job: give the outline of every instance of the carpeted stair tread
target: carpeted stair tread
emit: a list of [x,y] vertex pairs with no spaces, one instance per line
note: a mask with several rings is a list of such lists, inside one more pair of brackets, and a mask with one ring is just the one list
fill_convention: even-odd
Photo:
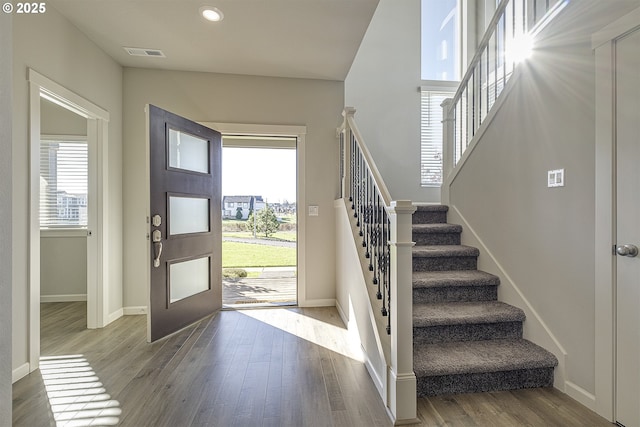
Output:
[[512,339],[508,340],[492,340],[457,342],[449,342],[433,344],[420,344],[414,345],[414,370],[417,377],[469,374],[523,370],[528,369],[551,368],[557,366],[558,362],[554,355],[546,350],[524,339]]
[[416,224],[412,225],[413,233],[430,234],[456,233],[462,233],[462,226],[456,224],[440,223],[435,224]]
[[500,280],[497,276],[478,270],[461,270],[457,271],[435,271],[413,272],[413,288],[420,288],[452,287],[483,286],[496,286],[500,284]]
[[498,301],[483,301],[479,302],[454,302],[414,304],[413,311],[413,327],[427,327],[439,325],[466,325],[484,323],[517,322],[521,322],[525,320],[525,314],[521,309]]
[[479,256],[479,251],[477,248],[463,245],[426,245],[424,246],[417,246],[413,247],[413,257],[426,258],[455,257],[475,257]]

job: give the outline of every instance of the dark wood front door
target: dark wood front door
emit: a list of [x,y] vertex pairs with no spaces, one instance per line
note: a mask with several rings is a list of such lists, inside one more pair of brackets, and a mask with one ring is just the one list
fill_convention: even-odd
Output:
[[148,108],[150,169],[150,278],[148,324],[148,340],[154,341],[170,334],[214,312],[221,307],[221,133],[149,104]]

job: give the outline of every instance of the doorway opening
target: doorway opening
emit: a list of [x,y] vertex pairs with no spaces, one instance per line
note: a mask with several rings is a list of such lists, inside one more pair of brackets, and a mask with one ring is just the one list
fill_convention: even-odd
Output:
[[[29,68],[28,75],[30,100],[29,123],[30,156],[29,163],[29,239],[28,243],[29,295],[29,363],[20,368],[15,375],[17,379],[39,368],[41,349],[41,319],[40,304],[43,296],[45,301],[75,300],[86,306],[86,317],[82,327],[99,328],[108,324],[106,285],[110,263],[105,248],[106,205],[103,200],[107,195],[103,187],[103,176],[106,172],[109,113],[87,100]],[[48,255],[55,250],[57,255],[67,250],[65,243],[73,246],[76,254],[83,254],[80,271],[75,270],[77,280],[84,286],[72,289],[41,289],[41,278],[49,279],[47,268],[51,267],[60,272],[60,266],[40,259],[42,255]],[[85,157],[86,178],[85,187],[79,192],[67,182],[54,189],[51,181],[53,176],[64,181],[77,171],[69,170],[68,176],[59,176],[60,167],[66,167],[63,157],[70,161],[78,154]],[[47,221],[58,222],[54,227],[51,222],[43,225],[41,218],[43,212],[47,214]],[[63,237],[68,241],[51,244],[47,239],[55,239]],[[81,219],[87,223],[81,226],[73,223]],[[78,260],[70,260],[76,270]],[[43,133],[50,134],[50,139],[43,138]],[[48,162],[42,170],[41,162]],[[85,204],[87,198],[92,200]]]
[[241,308],[267,306],[289,306],[298,304],[297,288],[298,266],[297,142],[297,137],[242,135],[223,135],[222,170],[222,236],[223,288],[222,292],[223,308]]

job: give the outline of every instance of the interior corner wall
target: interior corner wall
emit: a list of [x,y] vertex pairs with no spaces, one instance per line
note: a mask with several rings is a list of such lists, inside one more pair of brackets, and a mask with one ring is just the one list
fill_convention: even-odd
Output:
[[109,168],[106,174],[108,190],[108,212],[110,273],[108,309],[110,313],[122,308],[122,245],[121,241],[122,227],[122,68],[54,9],[50,6],[45,14],[33,15],[13,15],[13,182],[12,216],[13,290],[12,300],[13,314],[12,358],[13,370],[28,363],[28,303],[29,299],[28,280],[28,257],[29,151],[29,84],[27,78],[27,68],[31,68],[48,78],[106,110],[110,113],[108,151]]
[[[616,7],[594,0],[585,0],[578,5],[584,9],[570,9],[542,34],[533,56],[525,63],[520,65],[522,73],[500,109],[453,182],[450,191],[451,205],[458,209],[482,242],[489,249],[567,352],[566,375],[568,380],[591,394],[595,393],[595,290],[594,267],[595,187],[595,66],[590,37],[592,32],[621,15],[610,16]],[[565,168],[565,187],[547,188],[547,171]]]
[[421,84],[421,0],[380,0],[376,10],[345,81],[345,105],[356,108],[355,121],[393,198],[397,200],[405,199],[420,202],[440,202],[440,188],[421,188],[420,183],[420,131],[421,123],[420,108],[421,102],[419,88]]
[[[12,303],[12,249],[11,245],[12,229],[11,223],[12,214],[11,210],[12,202],[12,61],[11,55],[0,55],[0,149],[3,153],[0,157],[0,293],[0,351],[0,416],[0,425],[11,426],[12,400]],[[12,16],[8,14],[0,14],[0,52],[11,52],[12,46]]]
[[[336,81],[278,78],[204,73],[124,68],[124,180],[126,184],[124,191],[124,247],[125,307],[147,306],[148,243],[146,239],[147,189],[145,118],[144,105],[152,104],[192,120],[204,122],[286,125],[303,125],[307,127],[305,142],[305,195],[307,204],[319,206],[319,217],[306,217],[305,277],[307,302],[335,300],[334,220],[333,202],[338,192],[339,155],[336,128],[340,123],[344,100],[344,84]],[[299,215],[306,215],[306,206],[299,206]]]

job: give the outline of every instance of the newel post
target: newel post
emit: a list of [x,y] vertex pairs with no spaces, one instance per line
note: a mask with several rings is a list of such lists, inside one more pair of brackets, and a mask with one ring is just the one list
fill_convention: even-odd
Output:
[[345,107],[342,113],[344,120],[343,129],[342,168],[343,172],[342,183],[342,197],[347,200],[352,196],[351,193],[351,151],[352,131],[350,125],[350,123],[353,119],[356,109],[352,107]]
[[453,104],[453,99],[447,97],[440,106],[443,108],[443,119],[442,123],[443,135],[443,168],[441,192],[441,204],[445,205],[449,205],[449,185],[448,178],[453,169],[455,160],[454,159],[455,152],[454,148],[455,144],[455,112],[452,108]]
[[391,363],[389,375],[389,393],[388,406],[396,421],[407,420],[415,420],[417,411],[416,378],[413,368],[412,272],[412,248],[415,244],[412,240],[412,216],[416,209],[409,200],[392,201],[389,211],[391,226],[391,239],[390,243],[391,259],[391,287],[390,306],[391,326]]

